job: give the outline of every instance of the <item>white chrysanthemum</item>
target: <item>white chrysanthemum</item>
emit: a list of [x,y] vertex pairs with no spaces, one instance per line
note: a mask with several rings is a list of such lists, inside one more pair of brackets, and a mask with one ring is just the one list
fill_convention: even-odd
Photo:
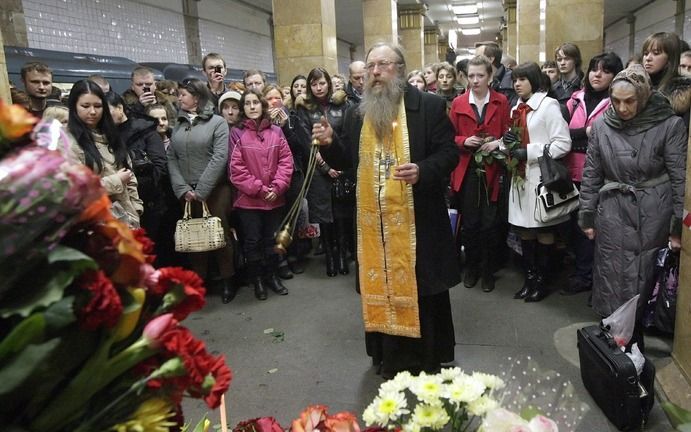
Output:
[[497,376],[478,372],[474,372],[472,377],[480,381],[489,389],[495,389],[493,390],[504,388],[505,384],[503,380]]
[[450,419],[443,407],[437,405],[419,404],[415,407],[412,418],[412,422],[417,424],[421,428],[429,428],[435,430],[441,429],[448,423]]
[[387,394],[393,392],[401,392],[407,389],[413,380],[413,376],[407,371],[403,371],[405,372],[400,372],[392,379],[383,383],[380,387],[379,391],[379,395]]
[[402,425],[402,431],[405,432],[421,432],[421,428],[420,425],[411,420],[411,421],[408,422]]
[[442,383],[441,377],[437,375],[428,375],[423,372],[413,380],[410,386],[410,390],[416,395],[419,400],[427,404],[440,405],[441,403],[440,397],[441,397],[444,386]]
[[445,382],[453,381],[456,377],[460,376],[463,372],[462,371],[459,367],[455,367],[451,368],[442,368],[439,374],[442,380]]
[[385,426],[390,422],[394,422],[404,415],[409,413],[407,406],[407,402],[404,394],[400,392],[394,392],[384,395],[377,396],[366,410],[367,419],[363,412],[363,418],[368,425],[377,424],[381,426]]
[[487,396],[483,396],[469,403],[467,407],[468,411],[471,415],[480,416],[484,415],[485,413],[498,407],[499,406],[498,402],[491,398]]
[[486,388],[482,382],[464,374],[459,376],[449,384],[445,386],[443,397],[456,404],[463,403],[469,403],[476,400],[482,396]]

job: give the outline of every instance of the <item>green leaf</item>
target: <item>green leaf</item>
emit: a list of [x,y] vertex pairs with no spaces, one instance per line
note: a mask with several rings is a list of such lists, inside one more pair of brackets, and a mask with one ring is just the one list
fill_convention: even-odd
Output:
[[477,164],[481,164],[482,162],[483,157],[481,153],[480,154],[479,152],[474,154],[474,159]]
[[56,331],[61,329],[76,321],[76,318],[73,307],[74,301],[74,296],[67,296],[50,306],[44,313],[45,316],[46,326],[49,331]]
[[48,262],[52,264],[59,262],[87,261],[93,261],[91,258],[80,251],[79,250],[68,247],[62,245],[58,245],[48,256]]
[[520,417],[527,421],[529,421],[534,417],[537,415],[541,414],[541,413],[537,407],[530,405],[529,405],[523,409],[520,413]]
[[203,432],[204,428],[205,421],[207,420],[207,414],[205,413],[201,420],[198,422],[193,431],[194,432]]
[[42,341],[45,329],[45,319],[43,314],[33,314],[19,323],[14,328],[0,343],[0,364],[7,357],[20,351],[30,344]]
[[3,302],[3,306],[0,310],[0,317],[5,318],[14,315],[27,316],[39,307],[47,307],[63,298],[65,288],[69,286],[78,275],[88,269],[96,269],[97,265],[91,258],[74,249],[62,246],[58,246],[48,257],[49,265],[40,272],[34,275],[28,281],[23,281],[25,288],[22,294],[10,300]]
[[674,403],[668,402],[663,402],[661,405],[671,422],[673,427],[676,427],[680,425],[687,424],[691,424],[691,412],[682,408]]
[[485,150],[480,152],[482,156],[482,157],[486,157],[489,156],[489,152]]
[[56,338],[41,344],[28,346],[3,367],[0,371],[0,396],[10,395],[14,391],[28,378],[49,359],[53,351],[58,345],[60,340]]
[[499,151],[493,153],[494,158],[498,160],[504,160],[506,159],[506,155],[503,152]]
[[494,159],[492,155],[488,155],[486,158],[486,163],[489,164],[493,164],[494,160]]

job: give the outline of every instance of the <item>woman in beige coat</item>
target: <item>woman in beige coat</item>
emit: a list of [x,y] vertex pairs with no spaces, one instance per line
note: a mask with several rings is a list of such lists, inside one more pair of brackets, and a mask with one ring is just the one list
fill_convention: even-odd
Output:
[[544,224],[535,218],[537,201],[536,189],[541,180],[541,173],[537,158],[542,156],[545,145],[550,145],[550,153],[553,158],[561,158],[570,151],[571,141],[568,126],[561,114],[559,103],[554,99],[547,96],[546,91],[549,87],[549,80],[536,63],[525,63],[514,69],[512,76],[515,90],[519,98],[517,105],[513,108],[511,114],[513,130],[504,135],[504,145],[509,146],[517,140],[520,144],[510,155],[519,161],[519,171],[525,173],[522,186],[513,176],[509,201],[509,222],[520,234],[526,278],[524,286],[513,297],[528,302],[536,302],[541,300],[549,293],[545,286],[545,278],[550,255],[555,239],[553,227],[569,220],[569,214]]
[[131,170],[131,164],[126,147],[122,141],[110,114],[104,94],[98,85],[88,80],[77,81],[72,88],[68,101],[69,117],[68,128],[76,141],[71,148],[72,158],[88,166],[101,177],[101,183],[113,203],[112,210],[114,216],[126,223],[131,227],[138,228],[140,215],[143,211],[143,205],[137,191],[137,180]]

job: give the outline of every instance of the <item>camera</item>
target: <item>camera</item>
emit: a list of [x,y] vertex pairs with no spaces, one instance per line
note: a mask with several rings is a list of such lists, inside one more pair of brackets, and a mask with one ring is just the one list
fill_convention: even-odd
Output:
[[222,73],[222,66],[220,65],[216,65],[214,68],[215,73]]
[[144,86],[143,89],[142,89],[144,93],[149,93],[151,92],[151,88],[148,86]]

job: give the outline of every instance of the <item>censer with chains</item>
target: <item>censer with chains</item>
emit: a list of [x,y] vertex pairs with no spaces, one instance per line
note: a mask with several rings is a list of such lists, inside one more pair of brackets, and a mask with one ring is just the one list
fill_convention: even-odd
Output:
[[319,148],[319,141],[315,138],[311,144],[308,164],[303,183],[297,197],[281,223],[278,227],[283,227],[275,236],[276,243],[274,247],[274,251],[282,256],[287,253],[287,249],[292,242],[294,232],[300,212],[304,197],[309,189],[317,165],[316,158]]

